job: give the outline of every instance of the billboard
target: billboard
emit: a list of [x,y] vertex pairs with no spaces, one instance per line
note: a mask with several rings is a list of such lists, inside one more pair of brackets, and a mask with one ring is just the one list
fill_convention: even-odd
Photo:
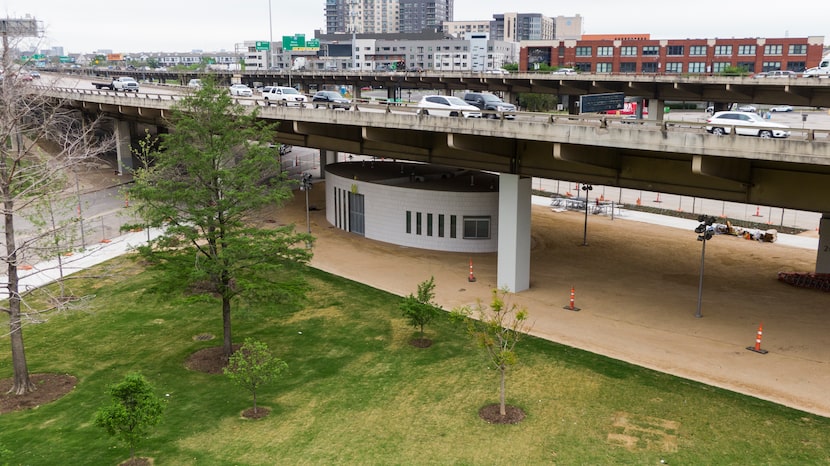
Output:
[[7,18],[5,19],[0,19],[0,34],[3,35],[25,37],[34,37],[38,36],[38,32],[37,21],[34,19],[15,19]]
[[625,97],[624,93],[605,93],[603,94],[597,94],[581,95],[579,100],[580,108],[580,112],[598,112],[612,110],[623,110],[625,102],[624,101]]
[[107,54],[106,59],[108,61],[123,61],[124,59],[122,54],[114,53],[112,54]]
[[293,36],[282,36],[282,46],[285,51],[319,51],[320,47],[319,39],[314,38],[312,39],[306,40],[304,34],[297,34]]

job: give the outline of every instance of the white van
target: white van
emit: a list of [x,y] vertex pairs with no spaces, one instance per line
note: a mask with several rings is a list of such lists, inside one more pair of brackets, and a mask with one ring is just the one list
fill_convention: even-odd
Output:
[[271,86],[263,88],[262,95],[267,105],[271,105],[272,102],[283,105],[290,106],[304,107],[308,101],[307,97],[296,89],[292,87]]

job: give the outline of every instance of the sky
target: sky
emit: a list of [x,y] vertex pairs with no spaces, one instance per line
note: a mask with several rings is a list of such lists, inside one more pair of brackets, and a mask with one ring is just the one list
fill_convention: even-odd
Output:
[[[43,23],[45,35],[36,45],[38,51],[62,46],[65,54],[109,50],[115,53],[150,52],[233,51],[235,44],[253,40],[280,40],[283,35],[305,34],[306,38],[314,37],[314,29],[324,29],[324,0],[197,0],[142,0],[130,3],[128,8],[120,7],[118,1],[86,0],[0,0],[5,18],[33,17]],[[795,0],[787,2],[776,0],[732,1],[714,0],[627,0],[583,0],[579,1],[517,0],[509,2],[511,10],[505,10],[505,0],[455,0],[454,20],[490,20],[493,14],[511,11],[523,13],[540,13],[547,16],[582,16],[584,34],[650,34],[653,39],[728,38],[764,37],[768,38],[824,36],[826,44],[830,39],[830,4],[820,0]]]

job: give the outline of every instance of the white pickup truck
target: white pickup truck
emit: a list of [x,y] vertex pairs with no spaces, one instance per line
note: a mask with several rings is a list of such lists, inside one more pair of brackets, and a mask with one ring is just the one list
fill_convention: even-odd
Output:
[[92,85],[97,89],[102,89],[104,88],[116,91],[122,91],[129,92],[127,91],[138,92],[139,90],[139,83],[134,78],[125,76],[123,77],[114,77],[110,83],[102,82],[92,82]]
[[803,74],[804,77],[830,77],[830,54],[824,56],[818,65],[818,66],[805,70]]

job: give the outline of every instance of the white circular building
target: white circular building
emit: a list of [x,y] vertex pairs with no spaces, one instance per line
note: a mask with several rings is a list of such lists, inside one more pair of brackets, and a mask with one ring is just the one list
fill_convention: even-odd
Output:
[[499,179],[497,175],[479,171],[423,164],[389,161],[357,161],[325,165],[326,193],[326,218],[333,226],[371,239],[409,247],[444,251],[478,253],[496,252],[498,248]]

